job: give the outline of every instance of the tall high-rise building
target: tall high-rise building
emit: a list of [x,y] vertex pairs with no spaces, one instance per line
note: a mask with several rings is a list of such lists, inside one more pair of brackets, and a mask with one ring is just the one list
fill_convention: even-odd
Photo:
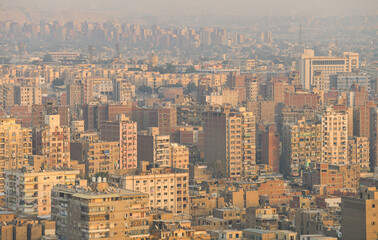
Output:
[[149,211],[149,199],[148,194],[134,191],[109,187],[106,182],[93,184],[92,189],[88,189],[87,186],[82,186],[78,185],[72,186],[56,185],[51,192],[51,215],[53,220],[56,221],[56,234],[59,239],[75,239],[88,240],[100,238],[105,239],[136,239],[145,240],[149,239],[149,228],[147,212]]
[[70,145],[71,157],[72,160],[77,160],[81,164],[85,164],[85,173],[87,177],[91,177],[100,172],[114,173],[114,170],[119,162],[120,155],[119,144],[121,144],[117,141],[103,141],[96,139],[87,139],[79,139],[75,141],[71,141]]
[[176,107],[175,107],[168,104],[167,105],[159,107],[158,106],[157,112],[158,110],[158,125],[160,134],[167,135],[171,135],[177,125],[177,112]]
[[370,136],[370,169],[373,170],[378,164],[378,109],[377,107],[374,107],[370,108],[370,127],[371,131]]
[[140,131],[138,134],[138,161],[148,161],[149,163],[153,163],[157,164],[162,167],[171,167],[171,158],[170,135],[165,135],[159,134],[159,128],[154,127],[150,127],[147,131]]
[[275,125],[269,125],[266,129],[262,134],[262,138],[261,151],[262,162],[260,163],[268,165],[272,168],[275,173],[279,173],[280,167],[280,138],[279,134]]
[[370,108],[375,106],[377,105],[372,102],[366,102],[365,105],[357,106],[353,108],[353,134],[356,136],[370,138],[371,131],[370,130]]
[[336,111],[332,108],[328,107],[324,113],[322,119],[322,162],[330,164],[348,164],[348,117],[346,113]]
[[247,101],[257,101],[259,93],[259,86],[258,77],[252,76],[246,76],[245,79],[246,97]]
[[[309,49],[305,49],[303,54],[301,55],[300,66],[300,75],[301,83],[305,89],[312,89],[314,82],[314,77],[316,76],[318,81],[319,79],[322,83],[321,84],[325,90],[330,90],[330,75],[335,74],[341,72],[352,72],[352,70],[359,68],[359,53],[345,52],[342,57],[330,56],[315,56],[314,50]],[[317,88],[321,85],[317,84]]]
[[135,85],[128,81],[122,79],[120,80],[115,81],[115,90],[114,88],[115,99],[122,104],[122,103],[126,103],[131,100],[132,100],[135,95]]
[[348,139],[348,160],[349,164],[352,164],[359,165],[360,169],[362,172],[366,172],[370,171],[370,154],[369,139],[365,137],[354,137]]
[[255,131],[255,115],[251,112],[246,112],[244,108],[236,111],[226,107],[218,109],[213,109],[205,113],[204,120],[204,144],[205,160],[214,166],[219,175],[233,178],[237,178],[253,176],[255,173],[256,158]]
[[10,107],[14,105],[14,86],[11,84],[4,84],[3,86],[2,84],[3,99],[1,99],[1,100],[3,107]]
[[282,166],[281,168],[285,175],[295,176],[299,176],[301,169],[303,169],[320,162],[322,157],[322,138],[321,125],[313,122],[309,122],[304,118],[300,120],[299,119],[297,124],[292,124],[288,123],[284,125],[283,129],[282,146]]
[[102,124],[101,131],[101,138],[106,141],[115,141],[119,142],[119,161],[116,165],[115,169],[131,169],[137,167],[137,122],[132,121],[127,117],[121,113],[116,121],[107,121]]
[[31,129],[26,128],[22,128],[21,125],[16,123],[16,119],[10,118],[0,118],[0,191],[4,191],[4,170],[14,169],[18,169],[28,164],[28,156],[32,156],[32,133]]
[[69,167],[70,165],[70,128],[67,126],[60,126],[60,115],[45,115],[45,125],[41,127],[35,128],[33,130],[33,155],[44,155],[46,160],[44,164],[44,168]]
[[374,187],[367,187],[363,186],[360,190],[359,197],[342,197],[341,215],[342,217],[341,229],[343,240],[355,240],[357,239],[374,240],[378,239],[377,209],[378,207],[378,190]]
[[81,88],[81,103],[84,104],[89,104],[92,102],[93,98],[93,92],[94,86],[93,79],[91,78],[84,78],[86,79],[82,79],[80,84]]
[[171,158],[170,156],[171,162],[171,167],[173,168],[188,169],[189,159],[189,148],[184,145],[182,145],[175,143],[171,143],[170,147],[171,147],[170,153],[171,151]]
[[66,86],[67,90],[67,102],[66,104],[72,107],[73,107],[82,103],[81,100],[81,94],[82,94],[81,90],[82,90],[80,85],[78,84],[70,84]]
[[42,104],[42,90],[40,87],[22,86],[15,86],[14,91],[14,104],[16,104],[22,106],[30,106],[34,104]]

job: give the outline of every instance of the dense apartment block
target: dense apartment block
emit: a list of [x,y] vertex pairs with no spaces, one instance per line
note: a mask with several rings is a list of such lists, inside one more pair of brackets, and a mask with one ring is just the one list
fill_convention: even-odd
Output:
[[68,167],[70,166],[70,128],[67,126],[60,126],[60,115],[45,115],[45,125],[42,127],[33,129],[33,147],[34,145],[33,154],[36,155],[43,155],[46,157],[45,168]]
[[266,230],[276,230],[278,229],[278,225],[279,217],[277,213],[277,209],[269,207],[251,207],[253,208],[248,208],[246,213],[247,223],[247,227],[252,228],[254,228]]
[[0,118],[0,190],[3,191],[4,189],[4,170],[15,169],[19,169],[28,164],[28,158],[32,153],[32,133],[31,129],[26,128],[22,128],[21,125],[16,123],[16,119],[10,118]]
[[162,209],[171,211],[175,214],[186,214],[189,210],[189,175],[188,170],[168,168],[150,168],[147,162],[142,162],[141,165],[137,171],[128,171],[123,175],[110,174],[109,179],[109,183],[116,185],[124,189],[143,192],[149,194],[149,205],[151,209]]
[[360,190],[358,197],[342,197],[342,208],[341,213],[342,217],[341,232],[342,230],[343,239],[347,240],[364,239],[369,240],[373,240],[378,239],[377,211],[378,203],[378,190],[374,187],[367,187],[363,186]]
[[75,170],[69,169],[63,170],[36,171],[30,167],[24,167],[23,169],[15,170],[5,170],[5,205],[10,209],[18,213],[25,214],[30,214],[40,216],[50,215],[51,211],[51,190],[55,184],[75,184],[76,175],[80,174],[79,170]]
[[285,124],[283,128],[282,153],[283,166],[282,167],[283,172],[287,175],[295,176],[299,176],[301,169],[303,170],[305,168],[315,164],[321,161],[322,147],[321,148],[322,138],[321,125],[313,122],[308,121],[304,118],[299,120],[297,124]]
[[189,148],[183,145],[182,145],[175,143],[171,143],[170,147],[171,147],[170,153],[171,153],[170,159],[171,161],[171,167],[173,168],[188,169],[189,159]]
[[304,186],[308,187],[314,191],[320,194],[332,194],[337,191],[343,188],[351,192],[356,192],[357,188],[359,187],[360,171],[359,165],[347,165],[343,164],[331,165],[322,163],[318,163],[315,168],[303,173],[303,177],[302,178]]
[[377,165],[378,167],[378,109],[377,107],[374,107],[370,108],[370,127],[371,131],[369,140],[370,142],[370,169],[373,170]]
[[146,161],[157,164],[162,167],[171,167],[172,163],[171,162],[171,153],[170,136],[168,135],[159,134],[159,128],[155,127],[151,127],[146,131],[140,131],[138,134],[138,146],[139,144],[138,153],[138,161]]
[[70,143],[71,159],[74,160],[78,160],[79,164],[85,164],[85,173],[87,177],[92,176],[98,173],[103,172],[114,173],[114,170],[119,162],[120,153],[119,146],[119,142],[115,141],[113,142],[103,141],[96,139],[88,139],[88,140],[84,138]]
[[369,151],[370,153],[369,139],[366,137],[355,137],[348,139],[348,160],[349,164],[359,165],[360,169],[364,172],[368,172],[370,169],[370,156]]
[[22,106],[30,106],[36,104],[42,104],[42,90],[40,87],[24,86],[15,86],[14,89],[14,104]]
[[56,235],[60,239],[75,240],[79,239],[86,240],[102,238],[111,239],[133,239],[144,240],[149,239],[149,226],[147,212],[149,211],[148,202],[148,194],[134,191],[109,187],[106,182],[92,184],[92,189],[85,186],[75,185],[71,186],[63,185],[58,185],[53,188],[51,192],[52,219],[57,223]]
[[251,101],[247,102],[247,109],[249,112],[253,112],[256,118],[256,122],[269,123],[273,123],[275,120],[275,105],[273,100],[262,100],[260,99],[256,101]]
[[274,173],[279,173],[280,167],[280,136],[275,125],[267,125],[266,130],[262,133],[261,146],[261,163],[267,165],[271,167],[272,167]]
[[322,118],[322,162],[332,164],[348,164],[348,118],[346,113],[338,112],[328,106]]
[[119,115],[117,121],[108,121],[104,122],[101,131],[101,138],[106,141],[115,141],[119,142],[119,160],[115,167],[117,169],[132,169],[137,167],[137,123],[131,120],[123,115]]
[[214,109],[205,113],[204,122],[204,140],[205,161],[206,161],[213,165],[220,175],[234,178],[249,177],[255,174],[256,155],[255,136],[255,118],[253,113],[247,112],[243,109],[235,110],[225,107],[224,108]]
[[377,105],[372,102],[367,102],[363,105],[354,107],[353,112],[353,134],[356,136],[369,138],[371,133],[370,124],[370,108],[375,107]]
[[114,91],[115,99],[122,104],[122,103],[126,103],[131,100],[135,97],[135,85],[134,85],[130,82],[123,79],[119,80],[117,80],[114,85],[115,85]]
[[9,219],[3,219],[11,213],[7,212],[0,212],[2,223],[0,226],[0,239],[11,240],[16,240],[20,239],[29,240],[42,239],[44,240],[55,239],[55,232],[56,224],[54,221],[44,220],[37,220],[32,217],[16,217],[9,221]]

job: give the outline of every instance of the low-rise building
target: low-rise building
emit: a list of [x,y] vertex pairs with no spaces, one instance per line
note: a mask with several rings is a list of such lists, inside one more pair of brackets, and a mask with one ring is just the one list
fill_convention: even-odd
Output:
[[246,213],[247,220],[247,224],[249,228],[254,228],[268,230],[277,230],[278,228],[278,221],[279,219],[276,208],[266,207],[258,208],[260,207],[253,207],[247,209],[247,215]]

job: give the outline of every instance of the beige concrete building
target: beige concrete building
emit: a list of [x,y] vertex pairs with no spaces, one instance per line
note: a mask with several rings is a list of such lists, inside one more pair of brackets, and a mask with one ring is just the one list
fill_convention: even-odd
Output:
[[4,170],[15,169],[19,169],[28,164],[28,158],[32,153],[32,133],[31,129],[23,128],[22,129],[21,124],[16,124],[16,119],[10,118],[0,118],[0,191],[4,191]]
[[[315,56],[314,50],[309,49],[305,49],[303,54],[301,55],[300,64],[300,77],[302,85],[305,89],[312,89],[314,86],[314,78],[320,78],[324,89],[326,90],[330,90],[330,75],[335,74],[339,72],[350,72],[359,68],[359,53],[345,52],[342,57],[330,56]],[[317,85],[318,87],[321,85]]]
[[377,107],[373,107],[371,108],[370,109],[370,127],[371,131],[369,140],[370,142],[370,166],[371,170],[375,169],[376,166],[378,166],[378,109]]
[[71,139],[74,140],[78,139],[80,134],[81,133],[85,131],[84,128],[84,120],[74,120],[76,121],[71,121]]
[[348,149],[349,153],[348,154],[348,158],[349,164],[352,164],[359,165],[361,171],[364,172],[368,172],[370,169],[370,143],[368,138],[366,137],[354,137],[348,139]]
[[228,88],[224,87],[219,87],[214,90],[216,91],[209,92],[205,97],[205,103],[209,104],[210,105],[221,105],[228,104],[233,106],[237,106],[239,102],[238,99],[239,90],[232,90]]
[[246,76],[245,80],[246,96],[247,101],[257,101],[259,93],[259,86],[258,77],[250,76]]
[[1,86],[2,88],[2,92],[3,98],[1,100],[4,108],[5,107],[10,107],[14,105],[14,86],[11,84],[5,84]]
[[266,230],[251,228],[247,228],[242,231],[243,233],[243,239],[248,240],[258,240],[256,239],[263,240],[296,240],[297,238],[297,233],[289,231],[283,230]]
[[53,188],[51,193],[52,203],[52,219],[57,222],[56,234],[59,239],[75,240],[106,239],[132,239],[145,240],[149,239],[149,226],[147,212],[149,211],[148,202],[148,194],[122,189],[117,189],[112,187],[108,187],[106,183],[97,183],[92,185],[92,189],[85,186],[70,186],[58,185]]
[[171,161],[171,167],[173,168],[188,169],[189,159],[189,150],[186,146],[175,143],[171,143],[171,151],[170,149],[171,155],[170,159]]
[[170,135],[159,135],[159,128],[155,127],[151,127],[146,131],[142,131],[138,132],[138,146],[139,144],[138,153],[138,161],[147,161],[151,163],[155,163],[162,167],[171,167],[172,163],[171,162],[171,154]]
[[268,230],[276,230],[278,229],[278,225],[279,219],[276,208],[266,207],[261,208],[251,207],[253,208],[248,208],[246,213],[247,223],[247,227]]
[[45,168],[68,167],[70,166],[70,128],[67,126],[60,126],[60,115],[45,115],[45,125],[42,127],[33,129],[33,147],[34,145],[33,154],[36,155],[42,155],[46,156]]
[[339,165],[329,165],[329,169],[332,170],[336,170],[337,173],[342,174],[343,178],[343,188],[352,190],[356,192],[357,192],[358,189],[360,184],[360,177],[361,173],[359,165],[346,165],[343,164]]
[[352,197],[342,197],[342,209],[341,207],[342,219],[341,230],[342,232],[343,240],[355,240],[357,239],[374,240],[378,239],[377,209],[378,205],[378,190],[374,187],[362,187],[358,198]]
[[253,112],[256,118],[256,122],[269,123],[273,123],[275,120],[275,106],[274,101],[270,100],[259,100],[257,101],[247,102],[247,109],[249,112]]
[[255,115],[251,112],[246,112],[244,107],[237,111],[225,107],[218,109],[214,108],[210,111],[206,112],[204,118],[204,141],[205,161],[209,162],[214,167],[214,171],[221,176],[225,176],[233,178],[237,178],[253,176],[255,173],[256,158],[255,129]]
[[329,106],[324,113],[322,120],[322,135],[323,133],[322,142],[322,162],[332,164],[348,164],[348,118],[346,113],[338,112],[331,108]]
[[101,138],[106,141],[119,141],[119,161],[114,168],[119,169],[132,169],[137,167],[137,122],[132,121],[127,117],[123,115],[117,116],[117,121],[107,121],[102,124],[101,131]]
[[103,172],[114,173],[114,170],[119,162],[120,152],[119,146],[119,142],[115,141],[114,142],[110,142],[98,140],[93,141],[84,139],[69,143],[70,147],[71,157],[72,160],[78,160],[79,164],[85,164],[85,172],[87,177],[95,175],[96,173]]
[[38,105],[42,104],[42,90],[40,87],[24,86],[15,86],[14,91],[14,104],[20,105],[21,106],[25,106]]
[[117,80],[115,84],[115,90],[114,88],[115,98],[116,100],[121,103],[126,103],[131,100],[135,97],[135,85],[130,82],[123,79],[121,80]]
[[121,187],[121,188],[136,191],[140,191],[149,194],[149,205],[151,209],[163,209],[171,211],[175,214],[184,214],[189,212],[189,174],[187,170],[168,168],[152,168],[147,170],[148,165],[146,165],[144,161],[141,165],[139,172],[133,172],[129,171],[122,175],[111,174],[109,177],[109,183]]
[[69,169],[65,170],[35,171],[31,168],[24,168],[21,170],[5,170],[5,203],[6,207],[18,213],[25,214],[31,214],[39,216],[50,215],[51,211],[51,190],[54,185],[59,184],[75,184],[76,175],[80,174],[79,170],[73,170]]
[[302,168],[308,167],[312,164],[313,165],[321,161],[322,153],[322,138],[321,125],[316,123],[307,122],[305,118],[301,119],[303,120],[299,120],[297,124],[285,124],[283,128],[282,153],[282,159],[284,174],[294,176],[299,176]]

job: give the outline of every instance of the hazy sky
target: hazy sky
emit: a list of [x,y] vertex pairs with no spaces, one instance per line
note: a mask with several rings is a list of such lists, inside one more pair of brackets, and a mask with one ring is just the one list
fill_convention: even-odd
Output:
[[43,11],[77,10],[80,11],[98,11],[107,10],[116,11],[123,14],[162,16],[166,15],[175,16],[196,14],[227,15],[293,15],[315,15],[319,16],[342,15],[356,15],[377,14],[378,4],[378,0],[1,0],[0,5],[7,8],[11,7],[14,8],[31,9]]

